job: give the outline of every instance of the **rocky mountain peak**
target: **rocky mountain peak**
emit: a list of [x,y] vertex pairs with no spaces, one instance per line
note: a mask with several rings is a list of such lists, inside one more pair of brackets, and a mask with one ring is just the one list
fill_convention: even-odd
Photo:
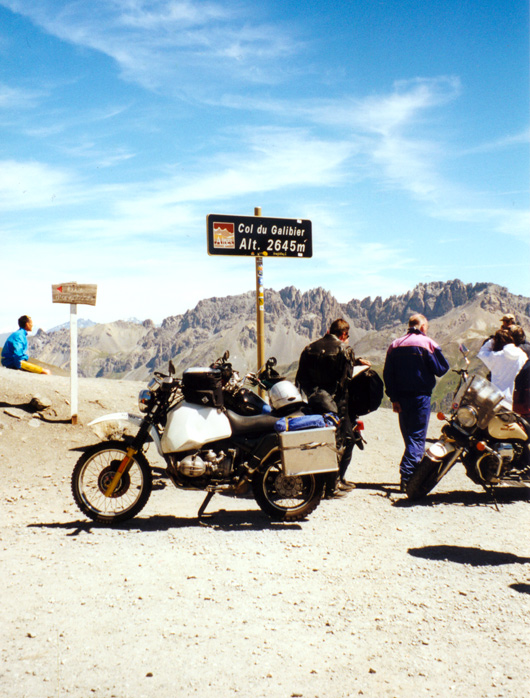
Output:
[[[422,283],[404,294],[391,296],[385,300],[380,296],[341,303],[328,291],[320,287],[303,292],[292,286],[277,291],[265,289],[265,314],[266,354],[276,356],[280,365],[290,365],[296,362],[304,346],[325,333],[334,319],[344,317],[350,324],[350,343],[366,357],[380,360],[390,339],[405,328],[410,315],[417,312],[438,323],[438,331],[448,343],[457,330],[461,341],[470,331],[476,336],[485,336],[498,325],[503,312],[513,312],[530,336],[530,298],[512,295],[506,288],[487,283],[465,284],[457,279],[452,281]],[[255,293],[250,291],[239,295],[204,299],[183,314],[167,317],[158,328],[150,319],[140,323],[119,322],[93,326],[79,331],[79,371],[84,376],[115,377],[143,380],[155,369],[165,370],[171,358],[179,372],[192,365],[208,365],[229,348],[235,366],[242,372],[255,368],[256,346],[256,320]],[[29,340],[35,355],[50,364],[66,367],[69,360],[69,332],[65,329],[49,334],[39,332]]]

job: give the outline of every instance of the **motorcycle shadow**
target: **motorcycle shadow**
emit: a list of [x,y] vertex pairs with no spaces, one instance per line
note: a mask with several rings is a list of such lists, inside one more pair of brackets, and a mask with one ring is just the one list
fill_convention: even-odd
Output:
[[530,488],[513,486],[499,487],[493,494],[485,491],[463,491],[459,490],[448,492],[438,493],[434,492],[429,494],[424,498],[412,501],[406,498],[399,499],[393,502],[393,506],[398,507],[422,507],[453,504],[467,506],[485,506],[508,504],[525,501],[530,501]]
[[186,518],[169,515],[157,515],[143,518],[137,517],[129,521],[115,524],[111,526],[96,522],[81,520],[62,523],[54,522],[47,523],[29,524],[27,528],[36,528],[59,529],[70,531],[67,536],[76,536],[82,533],[93,533],[97,531],[109,531],[116,530],[120,531],[151,532],[168,531],[183,528],[207,527],[211,529],[222,531],[237,531],[292,530],[301,530],[301,525],[296,522],[273,522],[260,511],[248,510],[227,511],[222,508],[210,514],[205,514],[201,517]]

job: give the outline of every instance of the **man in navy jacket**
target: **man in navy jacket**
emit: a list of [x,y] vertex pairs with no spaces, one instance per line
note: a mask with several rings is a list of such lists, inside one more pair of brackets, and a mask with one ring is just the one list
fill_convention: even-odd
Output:
[[393,411],[398,413],[400,429],[405,443],[405,450],[400,463],[401,489],[403,490],[423,457],[431,407],[431,396],[437,377],[443,376],[450,368],[438,344],[425,335],[428,329],[428,321],[423,315],[415,314],[410,317],[407,334],[393,341],[388,349],[383,374],[386,392],[392,403]]

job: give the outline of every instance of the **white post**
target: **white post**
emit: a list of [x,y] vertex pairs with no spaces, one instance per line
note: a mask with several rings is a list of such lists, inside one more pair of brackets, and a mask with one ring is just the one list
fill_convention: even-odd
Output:
[[70,347],[71,383],[71,424],[77,424],[78,414],[78,370],[77,335],[77,304],[70,304]]

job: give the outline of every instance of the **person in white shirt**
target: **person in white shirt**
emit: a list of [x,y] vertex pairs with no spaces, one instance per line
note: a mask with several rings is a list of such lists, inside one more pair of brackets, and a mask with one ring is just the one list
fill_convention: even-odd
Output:
[[523,350],[516,346],[509,330],[502,329],[497,331],[493,337],[484,343],[477,355],[491,372],[491,382],[504,394],[506,407],[512,408],[514,382],[517,375],[528,358]]

